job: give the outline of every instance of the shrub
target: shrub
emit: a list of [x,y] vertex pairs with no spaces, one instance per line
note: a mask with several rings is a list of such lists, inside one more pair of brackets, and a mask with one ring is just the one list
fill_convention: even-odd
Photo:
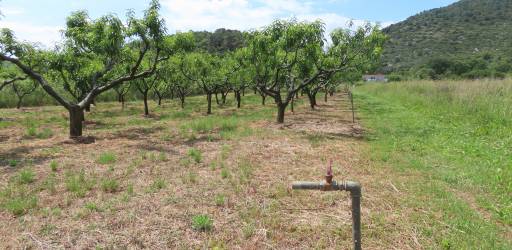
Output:
[[192,158],[196,163],[200,163],[202,160],[202,155],[200,151],[194,148],[191,148],[188,152],[188,156]]
[[213,227],[213,220],[207,215],[194,215],[192,219],[192,228],[199,231],[210,231]]
[[103,152],[99,157],[97,161],[98,163],[104,165],[108,164],[112,164],[116,162],[117,160],[116,155],[113,153],[107,152]]

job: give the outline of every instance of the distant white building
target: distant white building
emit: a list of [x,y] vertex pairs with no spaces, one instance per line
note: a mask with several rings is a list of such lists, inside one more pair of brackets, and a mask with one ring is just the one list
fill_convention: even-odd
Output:
[[386,75],[382,74],[375,74],[373,75],[363,75],[363,80],[367,82],[388,82]]

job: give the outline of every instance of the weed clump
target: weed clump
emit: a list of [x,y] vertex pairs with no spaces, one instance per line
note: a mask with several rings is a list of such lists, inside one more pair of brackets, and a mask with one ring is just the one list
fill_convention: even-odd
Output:
[[200,163],[202,160],[202,156],[201,151],[197,150],[199,149],[191,148],[188,152],[188,156],[192,158],[196,163]]
[[117,158],[115,154],[110,152],[103,152],[99,157],[97,161],[97,163],[104,165],[111,164],[115,163],[117,160]]
[[192,219],[192,228],[199,231],[211,231],[213,227],[213,220],[207,215],[194,215]]

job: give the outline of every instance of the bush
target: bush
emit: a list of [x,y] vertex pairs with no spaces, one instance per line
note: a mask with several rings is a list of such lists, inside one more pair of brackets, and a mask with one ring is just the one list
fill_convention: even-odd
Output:
[[207,215],[194,215],[192,219],[192,228],[199,231],[210,231],[213,227],[213,220]]

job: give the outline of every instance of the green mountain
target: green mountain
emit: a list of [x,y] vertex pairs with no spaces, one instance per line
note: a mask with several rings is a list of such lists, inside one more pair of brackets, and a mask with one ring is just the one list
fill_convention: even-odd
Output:
[[406,20],[392,25],[382,30],[391,38],[386,45],[383,60],[387,70],[405,70],[422,67],[434,59],[444,59],[464,61],[475,57],[490,58],[494,61],[510,61],[512,57],[512,0],[461,0],[449,6],[425,11]]

